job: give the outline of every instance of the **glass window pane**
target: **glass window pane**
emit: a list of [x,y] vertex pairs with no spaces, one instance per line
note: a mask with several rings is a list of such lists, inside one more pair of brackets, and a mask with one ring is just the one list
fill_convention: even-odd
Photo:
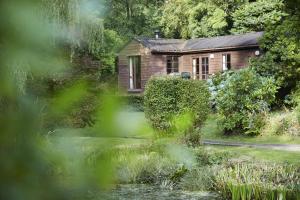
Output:
[[130,85],[130,89],[140,89],[141,87],[141,57],[139,56],[132,56],[130,57],[129,58],[129,63],[130,71],[129,75]]
[[179,72],[179,67],[178,56],[167,56],[167,74],[175,72]]
[[207,78],[209,71],[209,61],[208,57],[202,57],[201,61],[202,61],[201,65],[202,73],[202,79],[207,79]]
[[227,69],[229,69],[230,71],[231,67],[231,55],[229,54],[227,54]]

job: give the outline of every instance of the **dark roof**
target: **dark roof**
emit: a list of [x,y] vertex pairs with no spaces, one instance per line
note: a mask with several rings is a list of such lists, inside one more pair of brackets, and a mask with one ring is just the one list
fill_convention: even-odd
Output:
[[161,52],[167,51],[174,52],[181,52],[184,47],[185,41],[186,40],[176,39],[166,39],[158,38],[160,39],[144,38],[136,38],[136,40],[143,44],[146,47],[154,51]]
[[246,47],[259,46],[258,42],[259,38],[263,35],[263,32],[253,32],[240,35],[231,35],[215,37],[207,38],[202,38],[186,40],[174,39],[161,39],[139,38],[135,39],[144,45],[144,46],[148,48],[154,52],[168,53],[169,52],[185,52],[204,51],[222,49],[238,48],[242,47]]

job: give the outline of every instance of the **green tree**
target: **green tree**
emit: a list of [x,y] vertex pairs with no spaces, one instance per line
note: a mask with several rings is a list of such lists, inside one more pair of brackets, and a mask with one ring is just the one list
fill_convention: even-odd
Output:
[[248,1],[234,0],[227,1],[219,0],[212,0],[208,1],[198,0],[199,1],[185,0],[182,1],[178,0],[172,0],[165,3],[162,7],[162,16],[159,22],[161,26],[163,31],[167,37],[184,38],[188,38],[205,37],[221,35],[227,34],[231,28],[233,23],[231,14],[240,6]]
[[194,1],[188,0],[171,0],[173,1],[166,2],[162,8],[162,16],[159,22],[166,37],[182,38],[186,38],[190,37],[191,34],[188,27],[189,25],[188,21],[189,19],[189,12],[192,7],[196,4],[192,2]]
[[159,14],[159,8],[163,2],[163,0],[113,0],[106,2],[107,9],[105,21],[105,27],[109,29],[114,30],[127,39],[131,38],[138,35],[153,35],[153,31],[158,28],[156,18]]
[[213,5],[209,5],[206,3],[200,3],[192,9],[190,14],[189,17],[189,25],[188,27],[190,31],[191,35],[189,35],[193,38],[200,37],[207,37],[212,36],[223,35],[226,31],[226,29],[228,25],[226,21],[227,16],[224,10]]
[[287,14],[283,11],[284,5],[282,0],[259,0],[257,1],[248,3],[236,10],[232,15],[234,24],[231,32],[234,33],[244,33],[252,31],[263,31],[268,24],[273,26],[279,23],[282,19]]
[[[67,0],[43,0],[41,8],[41,14],[46,20],[46,21],[51,23],[53,30],[56,30],[53,37],[55,44],[67,47],[70,51],[71,61],[75,53],[76,49],[80,48],[82,49],[86,48],[89,54],[96,55],[101,51],[103,40],[103,16],[104,18],[103,0],[85,0],[81,1]],[[58,35],[60,37],[55,37]],[[64,30],[63,32],[60,30]]]
[[271,76],[275,77],[277,84],[281,87],[278,94],[279,100],[283,100],[287,94],[289,94],[295,87],[297,83],[300,79],[300,32],[299,28],[300,22],[299,8],[295,7],[291,8],[290,4],[286,4],[286,11],[289,15],[283,19],[276,25],[271,25],[267,26],[266,30],[262,39],[261,40],[261,47],[266,53],[262,57],[255,59],[251,62],[251,66],[255,71],[264,76]]

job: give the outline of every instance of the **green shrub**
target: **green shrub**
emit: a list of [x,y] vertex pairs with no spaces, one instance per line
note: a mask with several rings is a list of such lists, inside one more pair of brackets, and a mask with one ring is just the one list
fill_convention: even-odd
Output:
[[213,107],[214,109],[216,105],[216,97],[218,93],[218,92],[222,86],[222,84],[221,83],[225,81],[233,74],[234,74],[234,71],[228,70],[224,72],[219,72],[212,76],[208,80],[209,90],[211,94],[210,100]]
[[283,110],[283,111],[269,113],[266,120],[266,123],[263,130],[261,134],[264,135],[272,136],[276,135],[295,136],[300,136],[299,129],[300,131],[300,125],[297,118],[297,113],[294,109],[294,111],[287,110]]
[[216,166],[205,166],[203,167],[195,168],[190,171],[184,175],[179,184],[180,188],[190,191],[208,191],[213,189],[213,179]]
[[161,184],[165,179],[170,179],[173,175],[178,169],[177,163],[169,158],[165,156],[160,155],[159,153],[153,152],[147,152],[143,154],[139,153],[134,153],[124,151],[126,152],[121,152],[116,156],[117,160],[118,171],[118,183],[136,183]]
[[[190,113],[191,119],[186,119],[185,121],[191,125],[196,126],[200,126],[205,120],[210,110],[209,99],[210,96],[207,84],[203,81],[189,80],[185,80],[180,78],[168,77],[152,77],[148,82],[145,89],[144,99],[145,111],[146,118],[150,121],[151,125],[156,129],[162,132],[171,132],[173,124],[172,121],[178,117],[187,113]],[[174,120],[176,121],[175,127],[179,123],[184,123],[184,120]]]
[[231,133],[236,131],[240,133],[249,134],[258,134],[263,126],[264,124],[264,114],[268,111],[271,104],[275,99],[275,95],[277,88],[273,78],[268,78],[260,76],[250,69],[243,69],[236,72],[220,83],[219,89],[216,96],[216,105],[217,111],[220,117],[220,122],[226,131]]
[[198,127],[194,128],[196,129],[190,130],[189,134],[186,134],[184,138],[184,142],[189,146],[194,147],[199,146],[201,143],[201,129]]
[[294,90],[293,90],[289,96],[290,97],[289,100],[290,98],[289,105],[291,105],[293,107],[294,111],[295,112],[297,116],[298,122],[300,125],[300,84],[298,83]]
[[201,166],[205,166],[210,165],[208,166],[218,165],[228,162],[228,161],[233,155],[233,154],[226,151],[215,151],[212,149],[208,150],[200,148],[201,149],[196,149],[195,152],[198,164]]
[[134,110],[135,111],[139,111],[143,112],[144,110],[144,96],[142,95],[125,95],[127,96],[122,96],[121,99],[129,108],[130,109]]
[[[79,128],[90,127],[94,125],[95,121],[95,117],[96,111],[100,104],[99,99],[97,96],[92,93],[89,93],[73,105],[68,113],[57,115],[56,114],[51,112],[50,108],[46,108],[47,110],[43,116],[43,127],[47,129],[51,130],[59,128]],[[56,98],[52,98],[51,100],[50,97],[47,101],[52,102],[56,100]]]

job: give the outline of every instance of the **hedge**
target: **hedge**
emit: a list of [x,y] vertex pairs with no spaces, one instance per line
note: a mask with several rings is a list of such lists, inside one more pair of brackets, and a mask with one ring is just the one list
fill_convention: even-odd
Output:
[[182,115],[186,113],[192,113],[192,126],[201,126],[210,111],[210,107],[209,100],[210,94],[206,82],[197,80],[187,80],[179,78],[171,77],[152,77],[148,82],[145,89],[144,98],[144,106],[146,118],[150,121],[151,125],[156,129],[163,132],[167,132],[171,130],[172,127],[171,122],[174,117]]
[[218,114],[220,118],[220,122],[226,133],[239,133],[251,135],[259,134],[260,131],[264,124],[264,116],[267,111],[269,111],[270,105],[274,102],[277,89],[274,78],[262,77],[254,71],[250,69],[241,69],[220,82],[218,87],[216,98],[216,106]]

